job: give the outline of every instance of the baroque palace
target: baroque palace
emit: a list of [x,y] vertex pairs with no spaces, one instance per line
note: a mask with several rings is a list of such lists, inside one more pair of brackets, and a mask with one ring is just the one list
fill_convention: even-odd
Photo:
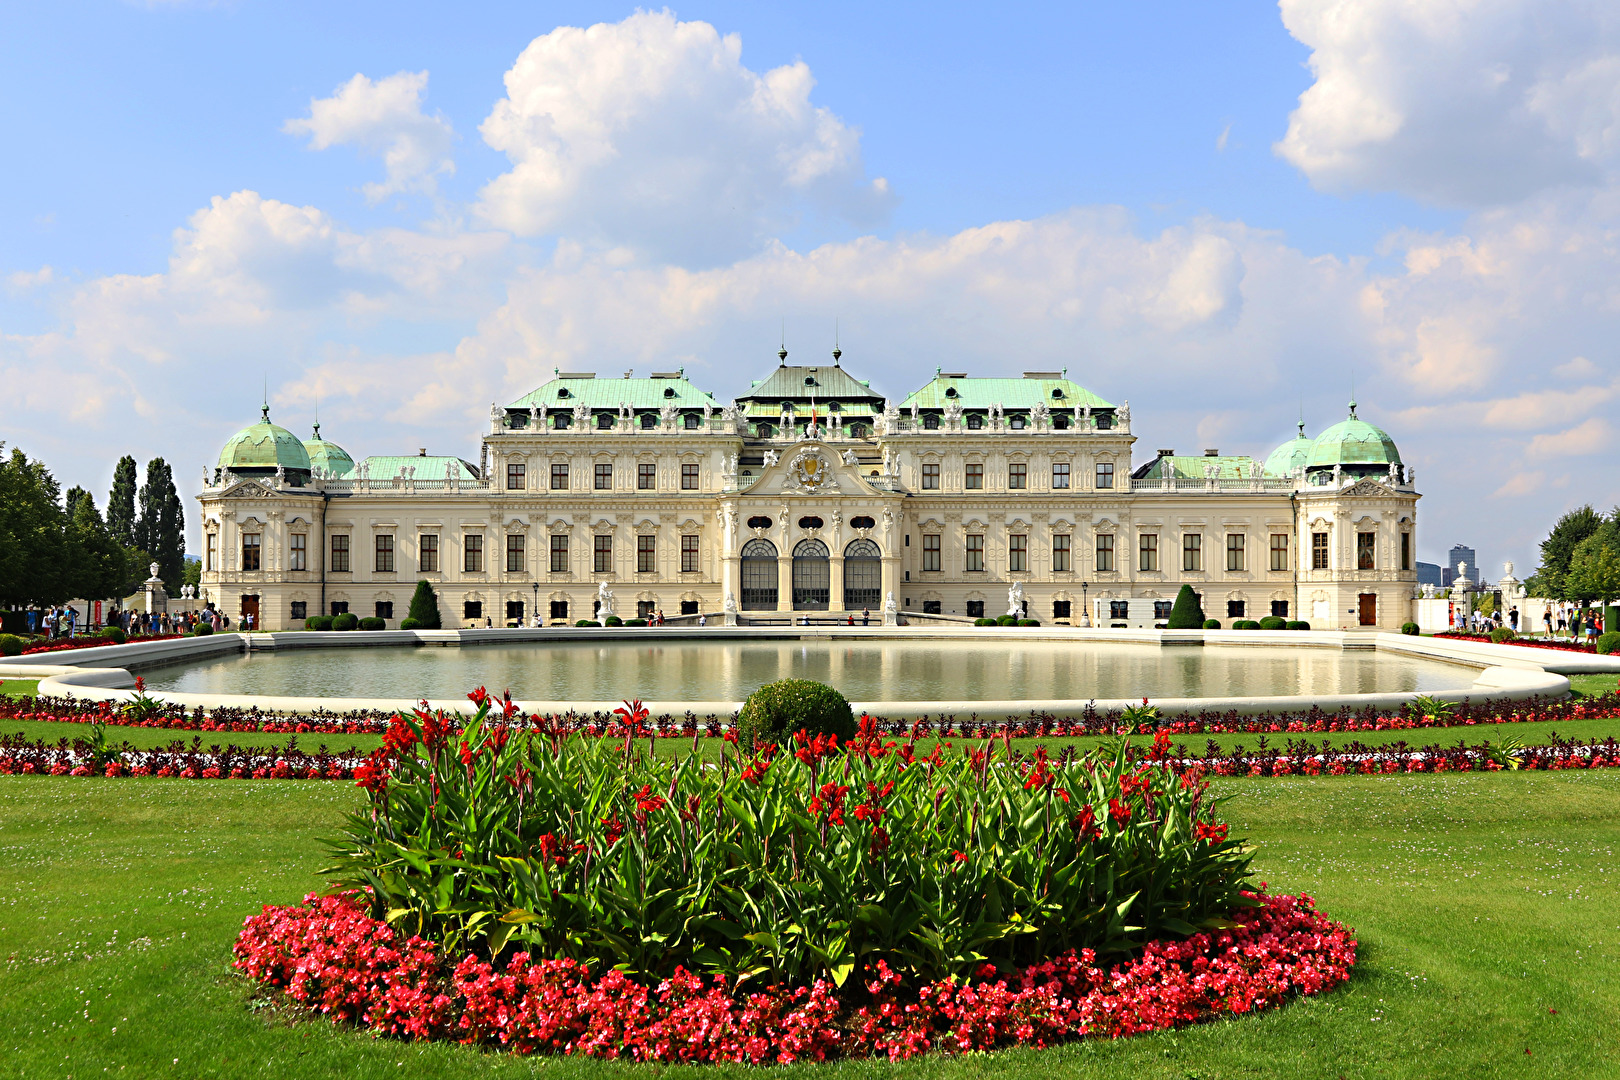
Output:
[[824,366],[788,365],[785,348],[774,372],[725,406],[677,372],[618,378],[564,372],[507,407],[493,406],[477,462],[434,455],[354,458],[315,430],[307,441],[263,418],[228,440],[200,495],[204,536],[202,595],[228,612],[251,613],[264,629],[297,628],[307,616],[347,612],[399,622],[420,579],[434,583],[445,626],[563,624],[610,614],[730,623],[837,618],[996,617],[1014,610],[1046,624],[1147,627],[1163,620],[1183,582],[1199,592],[1206,615],[1223,621],[1279,615],[1323,629],[1396,628],[1410,617],[1415,574],[1416,487],[1390,436],[1354,414],[1311,439],[1303,429],[1262,461],[1208,450],[1194,457],[1165,449],[1138,465],[1128,403],[1110,404],[1055,371],[992,379],[942,372],[896,405],[841,367],[838,349]]

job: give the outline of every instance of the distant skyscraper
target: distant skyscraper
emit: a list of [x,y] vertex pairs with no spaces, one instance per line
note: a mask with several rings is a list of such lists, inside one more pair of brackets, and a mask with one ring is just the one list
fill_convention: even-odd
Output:
[[1480,570],[1476,550],[1459,544],[1450,549],[1448,557],[1448,568],[1453,579],[1458,575],[1458,569],[1461,563],[1467,563],[1467,570],[1466,575],[1470,582],[1476,585],[1481,581]]
[[1446,571],[1438,564],[1419,561],[1415,564],[1419,585],[1433,585],[1437,587],[1442,587],[1446,584],[1445,577]]

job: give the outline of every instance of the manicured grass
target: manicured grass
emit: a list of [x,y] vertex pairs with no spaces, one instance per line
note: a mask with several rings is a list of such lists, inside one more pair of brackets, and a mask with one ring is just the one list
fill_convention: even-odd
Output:
[[[871,1063],[790,1067],[771,1076],[1050,1077],[1588,1077],[1620,1074],[1620,950],[1613,945],[1620,891],[1614,855],[1620,839],[1620,771],[1221,781],[1228,818],[1259,847],[1256,866],[1275,889],[1312,892],[1326,912],[1358,929],[1362,962],[1347,988],[1270,1013],[1160,1035],[962,1059],[927,1059],[900,1067]],[[521,1059],[459,1047],[388,1042],[255,1006],[259,998],[228,969],[229,947],[243,917],[265,902],[290,902],[319,885],[316,841],[358,795],[349,784],[268,781],[209,784],[174,781],[6,777],[0,788],[0,1035],[10,1076],[401,1077],[759,1075],[759,1070],[638,1068],[573,1060]]]
[[19,679],[7,678],[0,681],[0,694],[17,697],[31,697],[37,694],[38,679]]
[[[106,728],[108,740],[115,746],[126,742],[137,749],[165,749],[178,741],[188,748],[200,737],[200,748],[206,752],[213,746],[262,747],[282,747],[293,737],[283,733],[255,732],[240,733],[146,728],[113,725]],[[88,737],[91,725],[69,722],[0,720],[0,735],[24,734],[29,738],[54,743],[63,738],[71,741]],[[352,748],[359,754],[367,753],[381,745],[381,737],[376,735],[331,733],[309,733],[296,736],[298,747],[306,753],[317,753],[322,745],[334,753],[345,753]]]
[[1620,684],[1620,680],[1614,675],[1577,675],[1569,676],[1572,690],[1582,695],[1589,696],[1595,696],[1615,691]]

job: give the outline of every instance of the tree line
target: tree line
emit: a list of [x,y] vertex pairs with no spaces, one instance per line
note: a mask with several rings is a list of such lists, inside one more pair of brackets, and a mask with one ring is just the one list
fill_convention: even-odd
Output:
[[104,516],[91,493],[76,486],[64,493],[44,463],[13,447],[9,457],[0,457],[0,609],[55,604],[74,599],[123,598],[139,590],[153,561],[171,594],[177,592],[185,576],[184,509],[174,484],[171,468],[161,457],[147,462],[144,484],[137,485],[138,475],[136,459],[127,455],[118,462]]
[[1540,546],[1542,564],[1526,583],[1527,595],[1584,604],[1599,602],[1607,604],[1620,598],[1620,506],[1605,515],[1586,505],[1563,515]]

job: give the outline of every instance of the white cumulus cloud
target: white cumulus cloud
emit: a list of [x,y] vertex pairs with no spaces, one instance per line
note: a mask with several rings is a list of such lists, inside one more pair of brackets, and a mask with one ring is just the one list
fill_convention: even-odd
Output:
[[455,172],[450,150],[454,136],[450,123],[440,115],[427,116],[422,110],[422,98],[427,86],[428,72],[401,72],[375,81],[358,73],[327,98],[311,99],[309,116],[287,120],[282,130],[290,134],[309,136],[309,147],[319,150],[347,144],[383,158],[386,174],[384,182],[365,184],[362,191],[374,203],[392,194],[415,191],[431,194],[437,191],[437,177]]

